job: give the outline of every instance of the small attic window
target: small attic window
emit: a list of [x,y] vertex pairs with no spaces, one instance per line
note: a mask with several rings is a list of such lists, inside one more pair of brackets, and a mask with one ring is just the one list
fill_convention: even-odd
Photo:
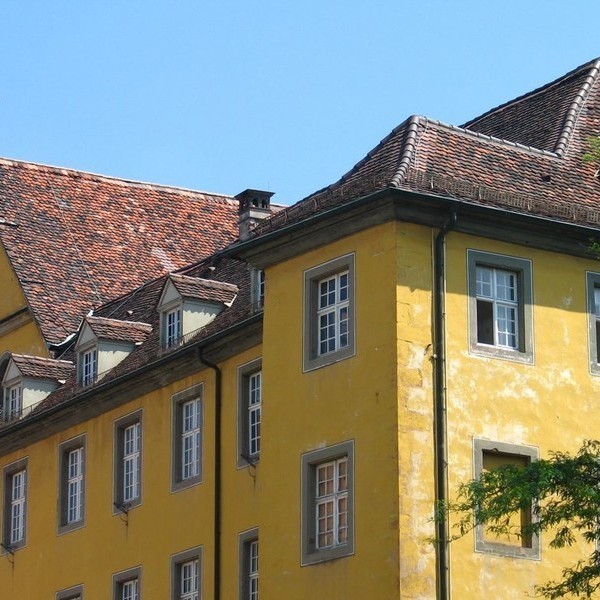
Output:
[[164,348],[170,348],[175,347],[181,343],[182,335],[182,311],[181,306],[169,310],[165,310],[162,315],[163,325],[163,332]]
[[17,383],[6,387],[5,390],[4,413],[4,420],[8,422],[20,418],[22,414],[23,410],[22,396],[23,396],[22,384],[20,381]]
[[88,386],[94,384],[98,375],[98,371],[97,348],[94,346],[80,352],[78,356],[79,374],[79,379],[82,386]]

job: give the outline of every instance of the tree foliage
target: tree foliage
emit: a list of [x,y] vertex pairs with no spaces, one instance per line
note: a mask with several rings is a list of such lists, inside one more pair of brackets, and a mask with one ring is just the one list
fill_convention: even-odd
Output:
[[[485,526],[486,530],[494,535],[524,537],[543,533],[550,536],[550,548],[561,548],[585,542],[589,545],[589,556],[563,569],[561,580],[547,582],[536,587],[537,595],[551,599],[568,597],[591,598],[600,596],[600,553],[597,548],[600,522],[600,441],[586,441],[576,454],[557,452],[551,453],[548,459],[542,459],[532,462],[527,466],[505,465],[494,470],[484,471],[478,479],[462,484],[455,502],[449,503],[441,509],[446,515],[454,514],[457,518],[455,539],[463,536],[478,525]],[[533,518],[530,523],[515,525],[514,513],[523,509],[533,511]]]

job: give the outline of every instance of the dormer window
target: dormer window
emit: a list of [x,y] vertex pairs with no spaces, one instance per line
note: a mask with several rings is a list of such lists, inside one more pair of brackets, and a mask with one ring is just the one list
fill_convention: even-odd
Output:
[[98,373],[97,351],[96,346],[80,353],[80,381],[83,386],[91,385],[96,381]]
[[2,420],[6,422],[13,421],[27,416],[51,393],[72,375],[74,366],[71,362],[25,355],[9,354],[4,367],[0,365],[4,372],[0,383],[2,387],[1,406]]
[[6,420],[9,421],[17,419],[22,415],[23,406],[22,401],[22,384],[19,383],[6,388],[5,407]]
[[213,320],[226,306],[230,306],[237,294],[238,289],[235,285],[218,281],[186,276],[171,273],[166,279],[157,307],[160,317],[161,346],[163,350],[175,348],[182,344],[183,338],[199,330]]
[[127,321],[89,315],[83,321],[75,347],[77,358],[77,380],[79,385],[84,387],[94,385],[134,350],[137,345],[142,344],[152,329],[149,324],[139,322]]
[[165,341],[165,346],[168,348],[178,345],[180,343],[182,336],[182,312],[180,307],[171,310],[165,311],[164,315],[165,331],[164,337]]

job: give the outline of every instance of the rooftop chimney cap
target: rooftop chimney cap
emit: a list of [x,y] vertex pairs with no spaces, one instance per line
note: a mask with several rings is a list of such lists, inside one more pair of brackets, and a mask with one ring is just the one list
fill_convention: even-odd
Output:
[[235,197],[239,202],[239,213],[241,214],[252,209],[261,209],[270,211],[270,198],[275,194],[273,192],[258,190],[249,188],[236,195]]

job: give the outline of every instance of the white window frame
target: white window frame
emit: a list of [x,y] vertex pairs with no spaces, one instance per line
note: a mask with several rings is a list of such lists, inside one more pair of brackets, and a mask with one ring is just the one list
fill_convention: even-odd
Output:
[[183,425],[181,437],[181,465],[182,479],[185,480],[196,478],[200,475],[200,465],[201,459],[200,455],[201,441],[201,402],[199,397],[182,403],[181,407],[182,413],[182,421]]
[[25,538],[25,518],[26,496],[27,474],[26,468],[11,474],[10,481],[10,493],[11,497],[10,504],[10,532],[9,541],[11,548],[23,542]]
[[97,381],[98,375],[98,350],[97,346],[93,346],[93,347],[85,349],[79,352],[80,370],[80,384],[85,387],[92,385]]
[[262,359],[258,358],[238,367],[238,452],[237,467],[241,468],[258,462],[260,458],[261,430],[263,385],[262,366]]
[[123,450],[122,461],[123,465],[122,496],[124,504],[131,504],[139,498],[140,494],[141,449],[141,425],[139,421],[129,424],[123,428]]
[[316,464],[314,469],[316,493],[315,504],[316,539],[315,548],[319,550],[341,546],[347,543],[348,525],[347,521],[348,511],[347,507],[348,499],[348,490],[347,486],[348,478],[348,456],[343,456],[327,462]]
[[18,383],[5,387],[5,421],[12,421],[20,418],[23,413],[23,386],[21,380]]
[[238,555],[239,573],[239,589],[238,596],[239,600],[258,600],[259,596],[259,565],[260,555],[259,536],[257,527],[239,534],[239,551]]
[[[474,479],[479,478],[484,468],[484,454],[496,454],[517,460],[536,461],[540,455],[537,447],[473,438],[473,451]],[[486,538],[484,527],[480,525],[475,528],[475,550],[479,552],[519,558],[540,560],[540,537],[532,534],[530,546],[517,543],[513,544],[491,541]],[[534,506],[531,506],[531,519],[535,520],[535,513]]]
[[114,515],[127,510],[140,504],[142,499],[142,457],[143,434],[142,414],[140,410],[115,421],[114,438]]
[[303,368],[305,372],[331,364],[355,355],[355,303],[355,254],[351,253],[304,271],[304,316],[303,339]]
[[165,310],[163,312],[164,346],[166,349],[178,347],[182,342],[182,329],[183,313],[182,304],[176,306]]
[[58,529],[59,533],[64,533],[83,526],[85,513],[86,440],[85,434],[59,444],[59,484]]
[[[305,453],[302,457],[302,505],[301,509],[302,521],[302,551],[301,564],[305,566],[354,554],[354,442],[353,440]],[[323,470],[332,468],[336,482],[341,475],[341,468],[345,469],[343,476],[345,483],[343,489],[336,484],[328,494],[322,493],[323,487],[319,487],[318,475]],[[327,516],[328,521],[333,524],[330,528],[321,509],[329,507],[334,508]],[[322,535],[331,530],[331,542],[322,544]]]
[[[202,450],[203,438],[203,385],[199,384],[172,395],[171,421],[172,437],[171,468],[171,491],[178,491],[202,482],[202,466],[203,454]],[[191,419],[186,420],[186,407],[192,407]]]
[[251,459],[255,459],[260,453],[260,436],[261,416],[262,382],[262,369],[248,375],[247,379],[248,389],[248,413],[247,417],[248,423],[248,437],[247,441],[248,451],[248,455]]
[[9,549],[13,551],[24,546],[26,542],[27,526],[27,499],[29,480],[27,459],[25,458],[5,467],[3,471],[4,493],[4,509],[2,542],[4,547],[1,552],[5,553]]
[[141,567],[136,567],[113,575],[113,596],[114,600],[141,600],[142,596],[141,581]]
[[[532,260],[469,249],[467,253],[468,297],[469,307],[469,349],[471,353],[496,358],[531,364],[534,362],[533,339],[533,293]],[[486,305],[491,306],[493,334],[493,340],[480,341],[484,334],[478,330],[481,319],[480,311]],[[508,276],[513,279],[514,287],[513,298],[508,298],[497,292],[503,288],[499,283],[499,278]],[[514,331],[510,332],[508,327],[502,325],[502,313],[512,313],[514,320]],[[481,285],[478,275],[486,271],[491,277],[488,293],[482,293],[485,284]]]
[[257,268],[251,268],[251,299],[253,311],[261,311],[264,309],[265,291],[265,271]]
[[67,481],[67,523],[71,524],[82,520],[83,504],[83,447],[78,447],[69,451],[67,461],[68,476]]
[[173,600],[200,600],[202,597],[202,547],[199,546],[176,554],[171,556],[171,594],[170,598]]

